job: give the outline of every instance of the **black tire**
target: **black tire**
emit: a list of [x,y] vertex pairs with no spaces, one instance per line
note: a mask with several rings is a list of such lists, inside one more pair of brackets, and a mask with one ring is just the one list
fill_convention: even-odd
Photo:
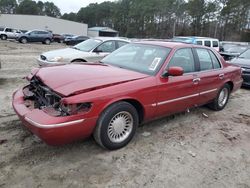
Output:
[[43,43],[43,44],[50,45],[51,41],[50,39],[45,39]]
[[1,35],[1,40],[7,40],[7,35]]
[[[225,108],[225,107],[228,102],[231,90],[229,85],[227,84],[225,84],[219,91],[216,97],[213,102],[212,101],[209,105],[208,103],[209,108],[213,109],[211,110],[219,111]],[[222,94],[222,92],[227,92],[227,94],[225,96],[224,100],[220,101],[220,97]],[[224,101],[223,102],[223,103],[220,102]]]
[[[97,143],[101,146],[106,149],[112,150],[119,149],[127,145],[131,140],[135,134],[137,128],[139,123],[139,120],[137,111],[134,106],[126,102],[121,101],[113,104],[103,111],[98,120],[94,133],[94,137]],[[125,140],[117,141],[112,141],[110,137],[113,134],[107,133],[111,130],[110,126],[112,122],[114,125],[115,119],[113,118],[118,118],[116,120],[121,117],[123,116],[119,114],[124,114],[129,116],[132,123],[128,126],[132,126],[130,128],[126,128],[122,131],[125,136],[120,137],[120,138]],[[119,139],[119,137],[115,138],[113,136],[113,139]],[[123,119],[127,122],[128,119]],[[113,130],[115,130],[114,128],[113,126]],[[128,134],[124,134],[124,132],[126,133]]]
[[26,44],[28,41],[26,37],[22,37],[19,41],[21,42],[19,43]]

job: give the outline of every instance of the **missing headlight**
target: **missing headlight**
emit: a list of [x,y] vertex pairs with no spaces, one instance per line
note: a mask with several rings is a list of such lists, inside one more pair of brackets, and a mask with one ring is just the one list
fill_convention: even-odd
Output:
[[72,115],[84,113],[88,112],[91,108],[92,104],[88,102],[86,103],[82,103],[72,104],[68,104],[66,105],[62,104],[60,108],[61,108],[62,112],[64,112],[66,116],[67,115]]

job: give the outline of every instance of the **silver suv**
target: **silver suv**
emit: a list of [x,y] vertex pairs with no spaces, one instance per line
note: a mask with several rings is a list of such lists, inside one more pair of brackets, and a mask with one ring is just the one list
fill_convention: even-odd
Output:
[[18,38],[18,37],[22,32],[19,30],[11,28],[5,27],[7,28],[0,28],[0,38],[3,40],[11,39],[15,39]]

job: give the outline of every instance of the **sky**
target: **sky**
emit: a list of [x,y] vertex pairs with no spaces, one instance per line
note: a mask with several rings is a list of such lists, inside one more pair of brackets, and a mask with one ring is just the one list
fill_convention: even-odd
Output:
[[62,14],[66,13],[75,12],[75,13],[79,11],[80,8],[85,7],[91,3],[101,3],[105,1],[115,1],[113,0],[42,0],[43,2],[50,1],[48,2],[52,2],[58,7],[59,7]]

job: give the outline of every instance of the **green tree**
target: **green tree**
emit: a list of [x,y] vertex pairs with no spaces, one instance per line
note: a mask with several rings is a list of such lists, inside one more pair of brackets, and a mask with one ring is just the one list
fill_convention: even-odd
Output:
[[5,14],[11,14],[15,13],[16,7],[17,9],[17,4],[16,0],[0,0],[0,13]]
[[45,2],[44,5],[44,14],[48,16],[55,17],[59,17],[61,16],[60,9],[52,2]]
[[26,14],[35,15],[39,15],[39,9],[35,1],[29,0],[23,0],[19,5],[17,8],[17,11],[15,11],[19,14]]
[[77,17],[76,13],[70,12],[72,13],[67,13],[63,14],[61,18],[64,19],[72,21],[77,21]]

